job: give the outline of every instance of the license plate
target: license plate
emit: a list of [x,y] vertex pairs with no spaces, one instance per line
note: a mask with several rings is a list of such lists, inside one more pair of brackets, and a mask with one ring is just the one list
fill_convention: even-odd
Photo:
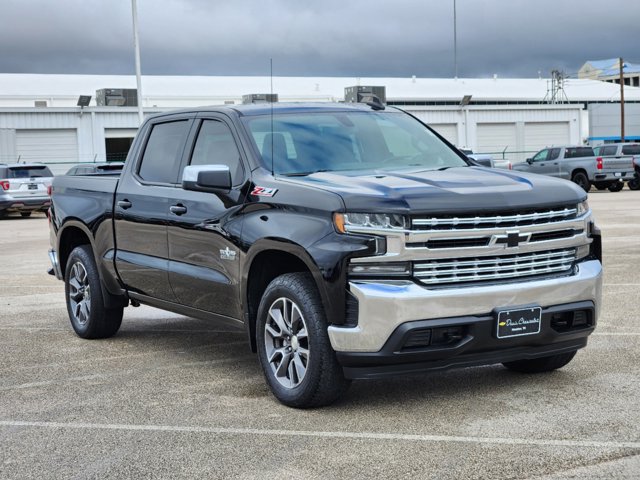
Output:
[[38,189],[38,185],[36,184],[28,184],[28,189],[31,190],[36,190]]
[[507,338],[540,333],[541,327],[541,307],[530,307],[525,309],[507,310],[499,311],[497,318],[497,338]]
[[616,177],[621,177],[624,175],[620,172],[615,172],[614,175]]

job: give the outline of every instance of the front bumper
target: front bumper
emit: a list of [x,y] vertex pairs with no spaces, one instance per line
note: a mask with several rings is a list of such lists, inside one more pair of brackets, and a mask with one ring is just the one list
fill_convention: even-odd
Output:
[[[486,334],[489,323],[493,322],[493,312],[497,309],[535,304],[543,307],[543,311],[549,312],[561,305],[589,303],[593,312],[593,326],[598,316],[602,293],[602,264],[596,260],[589,260],[577,264],[577,271],[575,275],[551,279],[508,284],[445,289],[427,289],[411,281],[379,282],[350,282],[349,289],[358,301],[358,322],[356,327],[330,326],[328,330],[332,345],[343,365],[353,364],[348,357],[357,358],[360,353],[371,358],[364,363],[389,363],[389,358],[375,353],[381,352],[399,326],[406,324],[416,326],[419,322],[434,321],[440,326],[464,322],[481,325]],[[506,351],[515,345],[511,342],[481,345],[481,338],[473,338],[473,349],[490,350],[489,355],[503,349],[505,356],[497,355],[497,361],[505,361],[510,358]],[[586,338],[594,328],[580,330],[575,339],[564,333],[558,341],[568,341],[568,345],[552,348],[555,353],[559,347],[574,350],[586,345]],[[541,356],[539,352],[545,353],[544,348],[529,337],[522,337],[522,350],[517,358],[524,358],[528,355]],[[536,351],[527,351],[527,344]],[[488,358],[478,362],[487,363]]]

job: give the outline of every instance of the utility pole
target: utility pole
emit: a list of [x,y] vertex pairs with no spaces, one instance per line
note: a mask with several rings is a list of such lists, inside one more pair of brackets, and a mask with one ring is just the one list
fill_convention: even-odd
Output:
[[624,102],[624,78],[623,69],[624,65],[622,56],[619,59],[619,67],[620,89],[620,104],[621,126],[621,142],[625,142],[625,125]]
[[138,31],[137,8],[137,0],[132,0],[132,10],[134,38],[135,61],[137,92],[137,98],[139,122],[141,126],[144,119],[142,101],[141,70],[140,63],[140,52]]
[[453,23],[454,23],[453,27],[454,35],[454,77],[456,80],[458,76],[457,55],[457,25],[456,4],[456,0],[453,0]]

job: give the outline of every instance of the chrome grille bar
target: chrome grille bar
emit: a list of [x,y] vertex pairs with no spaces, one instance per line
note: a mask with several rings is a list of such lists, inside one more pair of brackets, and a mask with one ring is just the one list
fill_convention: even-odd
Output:
[[576,256],[575,249],[564,249],[562,250],[541,252],[494,257],[482,257],[474,259],[433,261],[423,262],[414,262],[414,277],[421,282],[428,285],[461,283],[478,281],[487,282],[494,280],[566,272],[570,271]]
[[517,226],[534,224],[545,220],[549,223],[566,220],[577,215],[577,208],[564,208],[560,209],[521,214],[466,217],[468,216],[453,217],[412,218],[412,226],[425,230],[434,230],[458,228],[467,228],[482,225],[486,228],[505,226],[503,224],[512,224],[512,226]]

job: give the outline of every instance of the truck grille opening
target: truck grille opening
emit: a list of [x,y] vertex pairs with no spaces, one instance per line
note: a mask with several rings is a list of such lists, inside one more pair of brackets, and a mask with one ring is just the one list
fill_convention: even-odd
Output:
[[568,206],[549,209],[522,211],[515,213],[509,213],[469,215],[465,214],[454,216],[438,216],[430,217],[420,216],[412,217],[412,230],[431,231],[499,228],[546,224],[568,220],[576,217],[577,213],[575,206]]
[[591,327],[593,324],[592,310],[584,310],[579,310],[553,313],[551,317],[550,322],[552,329],[560,333]]
[[508,255],[438,260],[413,262],[413,276],[423,284],[433,286],[449,286],[460,283],[483,282],[494,282],[498,280],[527,278],[538,276],[560,275],[569,273],[572,269],[576,258],[576,252],[574,248]]
[[466,324],[461,326],[441,327],[430,329],[416,329],[411,331],[407,337],[402,347],[402,350],[412,350],[430,347],[445,347],[454,345],[466,336],[467,328]]

